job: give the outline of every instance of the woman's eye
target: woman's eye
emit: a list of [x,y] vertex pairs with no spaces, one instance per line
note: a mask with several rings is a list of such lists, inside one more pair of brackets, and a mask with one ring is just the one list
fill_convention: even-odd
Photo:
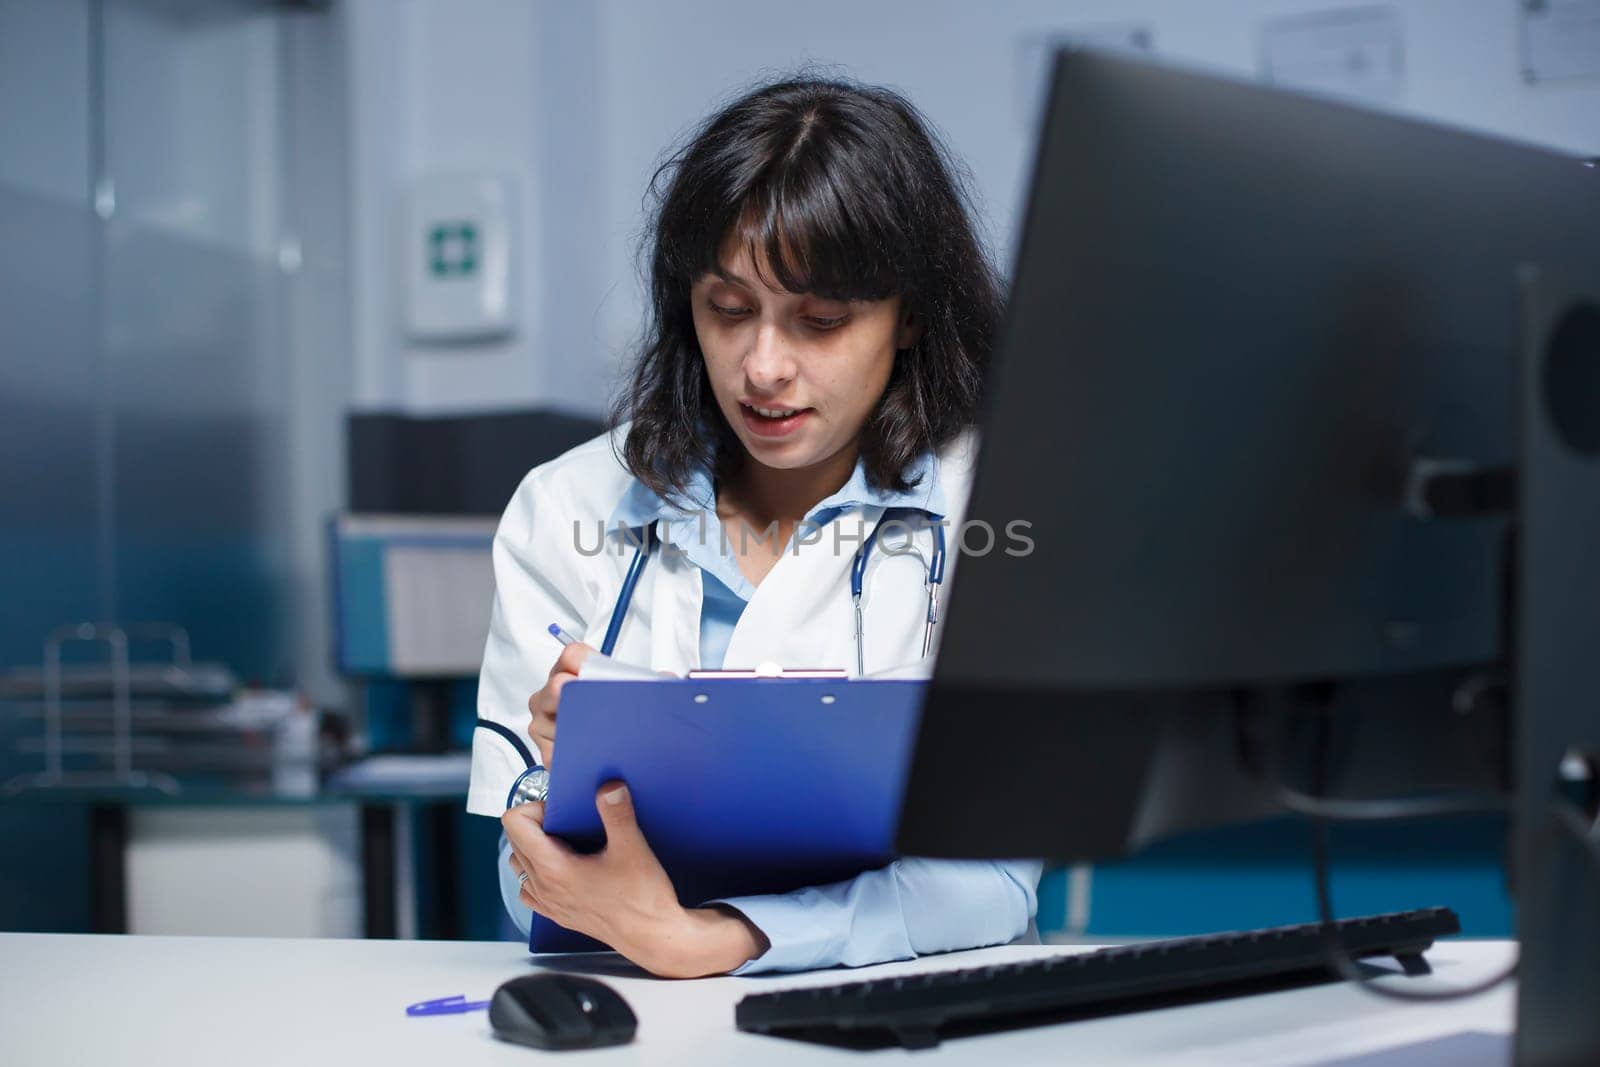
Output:
[[709,301],[709,306],[714,313],[726,318],[739,318],[748,313],[749,309],[741,306],[726,306],[713,301]]
[[808,320],[813,327],[823,330],[830,330],[842,325],[845,321],[847,316],[825,317],[819,317],[813,316]]

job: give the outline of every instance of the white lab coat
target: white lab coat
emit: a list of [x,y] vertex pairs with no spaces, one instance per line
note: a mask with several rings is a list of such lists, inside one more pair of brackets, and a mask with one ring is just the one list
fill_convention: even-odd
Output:
[[[596,648],[600,646],[634,548],[613,530],[607,530],[606,550],[597,554],[598,528],[636,482],[616,458],[611,438],[602,435],[529,472],[502,517],[493,545],[496,592],[479,687],[479,717],[501,724],[526,741],[530,717],[526,702],[543,684],[561,649],[546,629],[553,622]],[[815,543],[792,546],[761,582],[739,618],[726,652],[724,666],[737,667],[772,661],[784,667],[840,667],[857,672],[849,576],[856,548],[881,517],[883,508],[868,505],[835,516]],[[643,571],[613,653],[621,661],[680,674],[698,666],[703,572],[680,553],[657,551]],[[868,673],[920,660],[926,619],[926,575],[932,535],[925,529],[911,538],[916,550],[896,555],[878,547],[870,556],[863,587],[865,666]],[[508,789],[525,764],[508,742],[487,729],[476,730],[467,810],[492,817],[503,813]],[[975,436],[969,433],[937,455],[933,470],[943,492],[948,520],[946,590],[959,553],[957,532],[965,513],[975,449]]]
[[[479,688],[479,715],[526,739],[529,696],[543,685],[561,648],[546,631],[552,621],[596,648],[601,644],[634,549],[623,534],[608,529],[602,553],[596,523],[611,516],[625,495],[643,490],[616,459],[612,440],[601,436],[530,472],[509,503],[493,544],[497,589]],[[783,894],[726,900],[767,935],[769,950],[732,973],[864,964],[1036,936],[1031,929],[1041,865],[1031,861],[935,861],[906,858],[840,883]],[[725,666],[753,666],[766,660],[788,667],[857,667],[849,576],[857,547],[883,516],[881,505],[856,506],[831,519],[819,538],[798,538],[755,590],[733,630],[724,658]],[[657,550],[644,570],[613,654],[624,661],[680,674],[699,665],[702,570],[682,553]],[[920,660],[926,619],[926,576],[933,534],[925,529],[911,536],[912,551],[873,551],[863,582],[865,669],[869,674]],[[502,815],[508,790],[525,765],[514,747],[490,729],[476,730],[468,810],[483,815]],[[935,457],[931,467],[948,522],[946,580],[956,564],[976,442],[970,433]],[[499,886],[509,914],[525,932],[531,915],[520,903],[502,843]],[[906,533],[895,533],[894,548],[904,549]]]

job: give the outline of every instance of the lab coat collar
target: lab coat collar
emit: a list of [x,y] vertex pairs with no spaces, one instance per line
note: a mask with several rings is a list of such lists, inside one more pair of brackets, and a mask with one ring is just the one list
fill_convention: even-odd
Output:
[[[917,459],[907,473],[911,488],[902,492],[869,486],[863,464],[859,459],[846,483],[815,506],[806,518],[819,524],[854,506],[914,509],[936,518],[945,518],[947,505],[939,475],[939,459],[929,451]],[[644,527],[661,518],[670,523],[692,517],[699,510],[715,515],[715,494],[710,472],[702,468],[694,471],[686,488],[684,506],[670,503],[635,477],[631,480],[607,521],[607,530]]]

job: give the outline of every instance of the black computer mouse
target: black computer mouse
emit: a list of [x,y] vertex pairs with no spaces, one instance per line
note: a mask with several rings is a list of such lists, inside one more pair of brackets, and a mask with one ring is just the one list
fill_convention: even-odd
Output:
[[490,1002],[489,1016],[496,1038],[547,1050],[594,1048],[627,1043],[633,1039],[638,1020],[621,995],[600,981],[582,976],[557,973],[536,973],[509,980],[496,989]]

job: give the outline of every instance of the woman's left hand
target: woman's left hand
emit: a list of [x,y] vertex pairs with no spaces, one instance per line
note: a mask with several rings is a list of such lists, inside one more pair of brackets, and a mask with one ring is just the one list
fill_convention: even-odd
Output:
[[518,874],[527,873],[520,896],[522,903],[566,928],[599,939],[648,971],[667,977],[693,977],[729,971],[766,951],[766,938],[738,912],[714,908],[688,909],[681,906],[670,880],[638,827],[630,793],[624,784],[613,782],[600,787],[595,800],[608,840],[603,851],[582,855],[542,830],[543,804],[529,803],[509,809],[501,819],[512,853],[509,863]]

